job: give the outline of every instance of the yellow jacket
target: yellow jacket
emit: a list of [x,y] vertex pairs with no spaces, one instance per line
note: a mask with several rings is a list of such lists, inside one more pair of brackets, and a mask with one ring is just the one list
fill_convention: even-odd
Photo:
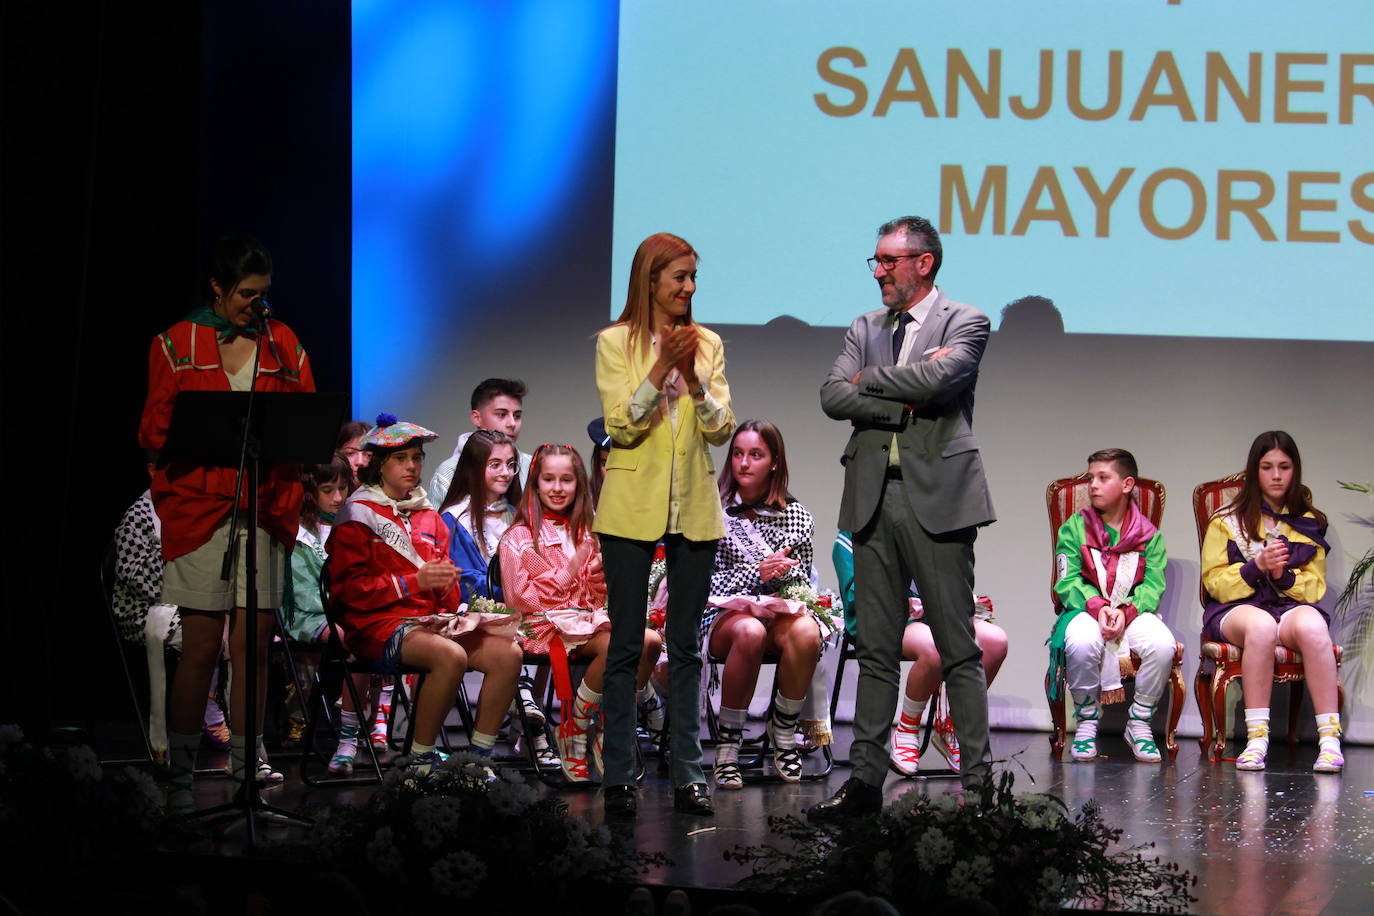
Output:
[[691,541],[715,540],[724,536],[722,509],[709,446],[728,443],[735,426],[724,368],[723,343],[717,334],[697,324],[700,340],[696,358],[696,373],[713,399],[724,409],[718,427],[702,428],[695,401],[685,390],[677,398],[678,423],[675,435],[666,410],[656,410],[637,423],[631,419],[630,401],[647,376],[656,358],[652,351],[630,353],[628,325],[614,325],[597,334],[596,377],[606,428],[612,442],[594,525],[595,532],[643,541],[659,540],[668,530],[670,491],[675,480],[678,499],[678,531]]
[[[1251,577],[1266,575],[1254,571],[1253,562],[1233,562],[1233,555],[1229,547],[1236,539],[1223,513],[1212,516],[1204,538],[1201,561],[1203,583],[1207,592],[1220,604],[1240,601],[1257,593],[1257,587],[1245,577],[1248,572]],[[1278,593],[1297,602],[1316,604],[1325,595],[1326,551],[1301,533],[1284,525],[1283,535],[1293,545],[1308,545],[1315,548],[1315,555],[1302,566],[1290,569],[1293,578],[1290,584],[1280,580],[1272,580]],[[1268,520],[1262,516],[1260,520],[1261,538],[1268,532]],[[1315,517],[1309,512],[1305,517]]]

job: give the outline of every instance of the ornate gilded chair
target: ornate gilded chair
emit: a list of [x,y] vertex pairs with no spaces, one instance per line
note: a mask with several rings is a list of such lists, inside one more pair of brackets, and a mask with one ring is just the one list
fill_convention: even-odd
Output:
[[[1201,646],[1201,661],[1195,681],[1195,695],[1203,725],[1203,733],[1199,740],[1201,748],[1214,761],[1221,761],[1226,742],[1226,691],[1231,682],[1241,677],[1242,648],[1228,642],[1216,642],[1203,639]],[[1194,487],[1192,504],[1200,551],[1211,518],[1221,508],[1229,503],[1239,494],[1246,478],[1243,471],[1219,479],[1202,483]],[[1297,720],[1301,706],[1303,682],[1305,678],[1301,654],[1280,644],[1275,650],[1274,683],[1290,685],[1287,741],[1291,747],[1297,743]],[[1343,649],[1340,645],[1333,645],[1338,674],[1339,710],[1343,710],[1344,693],[1339,678]],[[1199,599],[1205,609],[1209,597],[1200,579]]]
[[[1056,615],[1062,608],[1053,587],[1058,575],[1054,555],[1058,530],[1069,517],[1090,504],[1089,475],[1085,472],[1074,476],[1057,479],[1049,484],[1046,491],[1046,502],[1050,526],[1051,567],[1050,594]],[[1184,701],[1185,690],[1182,672],[1184,644],[1176,642],[1174,659],[1169,678],[1170,703],[1165,743],[1169,758],[1176,757],[1178,750],[1176,735]],[[1067,688],[1064,671],[1059,670],[1056,684],[1051,682],[1051,674],[1047,672],[1045,682],[1046,699],[1050,709],[1053,726],[1050,742],[1054,756],[1059,758],[1065,745]],[[1166,490],[1161,482],[1142,477],[1136,479],[1136,497],[1147,518],[1158,528],[1166,501]],[[1138,667],[1141,658],[1132,651],[1132,661]]]

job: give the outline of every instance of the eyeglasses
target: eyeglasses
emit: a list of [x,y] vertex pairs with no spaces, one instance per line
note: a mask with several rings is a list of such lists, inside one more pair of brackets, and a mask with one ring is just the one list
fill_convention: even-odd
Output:
[[886,270],[890,271],[896,266],[897,262],[904,259],[920,257],[929,252],[917,252],[917,253],[895,256],[882,255],[871,257],[866,260],[867,265],[870,272],[876,272],[877,266],[881,264]]

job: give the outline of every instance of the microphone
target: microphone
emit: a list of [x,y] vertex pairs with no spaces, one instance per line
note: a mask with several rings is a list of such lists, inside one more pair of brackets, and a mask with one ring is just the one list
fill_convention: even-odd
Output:
[[260,296],[254,299],[251,304],[251,309],[256,320],[264,321],[272,316],[272,309],[269,303],[265,298]]

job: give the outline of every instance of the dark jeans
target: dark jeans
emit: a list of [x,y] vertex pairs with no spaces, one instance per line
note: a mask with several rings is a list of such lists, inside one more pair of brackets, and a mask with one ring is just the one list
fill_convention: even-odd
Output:
[[[642,652],[646,620],[648,579],[656,543],[603,535],[599,536],[608,590],[608,610],[612,625],[605,669],[603,705],[605,785],[633,785],[636,767],[635,674]],[[671,755],[671,777],[674,787],[704,782],[700,737],[700,682],[702,663],[700,648],[700,621],[707,600],[717,541],[691,541],[680,535],[664,536],[669,599],[666,613],[665,638],[669,661],[669,693],[667,701]]]

